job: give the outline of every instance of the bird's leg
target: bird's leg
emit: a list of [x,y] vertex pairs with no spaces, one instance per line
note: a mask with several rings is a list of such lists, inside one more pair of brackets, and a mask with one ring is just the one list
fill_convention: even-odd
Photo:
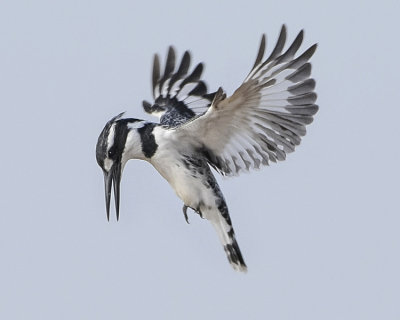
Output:
[[194,211],[203,219],[204,219],[203,216],[203,215],[200,208],[204,205],[204,204],[201,200],[199,204],[198,204],[196,209],[193,208]]
[[183,208],[183,213],[186,221],[189,225],[188,215],[187,214],[187,210],[188,206],[184,205]]
[[202,218],[202,220],[203,218],[204,220],[203,215],[201,211],[199,207],[198,209],[194,211]]
[[184,205],[183,208],[183,213],[186,221],[189,225],[188,215],[187,214],[187,209],[189,208],[196,212],[202,219],[204,219],[203,216],[202,212],[201,212],[200,208],[195,209],[191,207]]

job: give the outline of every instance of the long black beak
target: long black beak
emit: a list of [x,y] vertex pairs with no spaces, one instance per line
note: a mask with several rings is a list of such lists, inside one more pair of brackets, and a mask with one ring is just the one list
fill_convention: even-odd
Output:
[[111,190],[113,185],[114,192],[114,196],[116,213],[117,222],[119,219],[119,215],[120,193],[121,170],[121,163],[115,163],[108,172],[103,171],[104,174],[105,192],[106,208],[107,218],[109,222],[110,208]]

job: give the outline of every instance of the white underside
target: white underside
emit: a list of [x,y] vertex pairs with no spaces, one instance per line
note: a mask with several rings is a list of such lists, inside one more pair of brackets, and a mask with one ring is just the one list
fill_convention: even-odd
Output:
[[[226,222],[219,211],[217,205],[219,199],[211,187],[207,187],[204,183],[204,178],[200,174],[196,175],[193,171],[189,170],[183,162],[181,162],[182,154],[190,154],[190,150],[186,149],[180,144],[177,148],[177,143],[168,139],[168,132],[158,127],[154,132],[156,140],[158,142],[158,148],[155,154],[149,161],[155,168],[169,183],[177,195],[183,202],[186,206],[197,209],[200,209],[203,217],[211,222],[216,231],[223,246],[232,243],[228,235],[231,228]],[[233,268],[238,271],[246,271],[245,267],[240,265],[232,264]]]
[[[151,160],[151,162],[155,168],[169,183],[174,190],[178,197],[182,200],[185,205],[196,209],[201,202],[203,211],[208,211],[215,208],[217,198],[211,188],[206,188],[200,177],[196,178],[192,176],[192,172],[185,167],[183,163],[178,160],[179,156],[174,156],[174,150],[169,150],[165,152],[158,150],[155,156]],[[204,217],[209,219],[212,217]],[[210,210],[203,210],[208,209]]]

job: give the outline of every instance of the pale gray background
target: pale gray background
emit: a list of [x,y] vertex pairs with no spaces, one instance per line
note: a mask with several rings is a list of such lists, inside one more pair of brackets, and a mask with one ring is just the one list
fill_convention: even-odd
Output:
[[[330,1],[230,1],[166,2],[104,1],[6,1],[0,1],[1,198],[0,203],[0,319],[324,319],[400,319],[399,159],[399,40],[399,1]],[[287,24],[290,41],[302,27],[306,32],[304,49],[317,41],[320,46],[312,60],[320,110],[301,146],[282,163],[237,178],[220,180],[249,270],[246,275],[233,272],[210,225],[191,213],[191,226],[185,223],[181,210],[181,203],[167,183],[145,162],[131,161],[125,171],[122,184],[121,221],[107,223],[105,215],[102,174],[95,161],[95,142],[106,120],[126,109],[129,116],[148,119],[141,108],[141,99],[150,99],[150,72],[153,52],[160,52],[164,56],[168,45],[174,44],[180,56],[186,48],[192,50],[195,62],[206,61],[205,78],[212,90],[221,85],[230,93],[241,83],[254,61],[261,33],[266,32],[270,43],[275,42],[282,22]]]

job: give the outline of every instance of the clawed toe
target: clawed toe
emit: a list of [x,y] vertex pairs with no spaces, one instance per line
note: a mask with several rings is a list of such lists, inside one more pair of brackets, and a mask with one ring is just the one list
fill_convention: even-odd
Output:
[[188,215],[187,214],[187,210],[188,206],[184,205],[183,208],[183,213],[186,221],[189,225]]

